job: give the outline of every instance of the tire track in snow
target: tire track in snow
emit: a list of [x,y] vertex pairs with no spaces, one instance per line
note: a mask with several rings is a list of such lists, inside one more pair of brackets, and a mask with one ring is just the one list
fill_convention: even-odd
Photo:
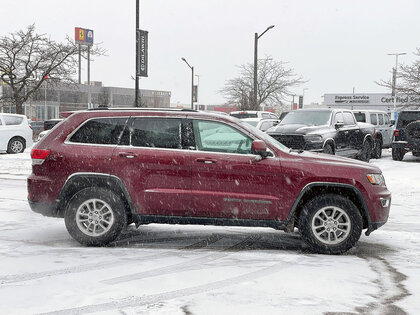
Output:
[[[377,254],[357,254],[357,256],[367,261],[371,270],[375,272],[377,276],[373,282],[377,285],[379,292],[372,295],[375,299],[375,301],[363,306],[357,307],[355,309],[357,313],[347,312],[349,313],[337,312],[326,312],[325,315],[340,315],[344,314],[353,315],[358,315],[362,314],[371,315],[380,315],[384,314],[401,315],[407,314],[403,309],[393,304],[412,294],[404,286],[403,281],[407,279],[407,276],[400,272],[395,268],[384,258]],[[369,244],[371,247],[373,244]]]
[[[78,266],[34,273],[17,274],[0,277],[0,285],[10,284],[44,278],[54,276],[75,273],[79,273],[94,270],[104,269],[110,267],[118,266],[121,260],[137,262],[139,258],[137,257],[125,257],[125,256],[118,259],[106,262],[87,264]],[[198,249],[203,248],[225,237],[225,236],[214,234],[203,240],[201,240],[190,245],[177,248],[178,250],[189,249]],[[191,240],[191,237],[182,237],[180,238],[170,238],[147,240],[142,240],[142,242],[150,242],[148,243],[172,240],[173,241],[177,241],[187,239]],[[141,258],[143,259],[150,259],[161,258],[174,255],[171,253],[161,253],[159,254],[154,254],[147,256]]]
[[[248,237],[244,240],[225,249],[221,252],[214,253],[201,257],[187,261],[164,267],[162,267],[150,270],[109,279],[101,281],[103,283],[112,285],[136,280],[167,274],[177,273],[193,269],[197,270],[198,269],[203,269],[202,264],[204,264],[220,259],[229,255],[229,251],[238,251],[246,248],[253,245],[253,243],[261,238],[261,236],[256,234]],[[218,241],[217,235],[215,235],[214,242]]]
[[110,302],[90,305],[54,311],[46,313],[42,313],[43,315],[80,314],[86,314],[94,312],[101,312],[115,310],[121,310],[125,308],[132,307],[144,306],[182,297],[189,296],[223,288],[264,277],[277,272],[291,266],[291,265],[286,262],[282,262],[241,275],[205,284],[183,289],[175,290],[158,294],[142,296],[143,297],[134,296]]

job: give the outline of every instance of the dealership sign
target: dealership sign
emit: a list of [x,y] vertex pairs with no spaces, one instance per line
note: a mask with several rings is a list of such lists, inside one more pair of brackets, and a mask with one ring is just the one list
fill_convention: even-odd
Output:
[[136,37],[138,48],[138,58],[136,67],[137,69],[137,74],[138,76],[147,77],[148,75],[148,31],[141,30],[137,30]]
[[87,46],[93,45],[93,34],[94,36],[93,30],[77,27],[75,29],[75,41],[77,44],[84,45],[89,45]]
[[[394,98],[391,94],[369,93],[364,94],[324,94],[324,101],[325,105],[329,106],[334,105],[359,106],[366,105],[374,105],[393,106],[394,102]],[[420,104],[420,97],[418,96],[400,95],[396,97],[396,106],[409,105],[416,105]]]

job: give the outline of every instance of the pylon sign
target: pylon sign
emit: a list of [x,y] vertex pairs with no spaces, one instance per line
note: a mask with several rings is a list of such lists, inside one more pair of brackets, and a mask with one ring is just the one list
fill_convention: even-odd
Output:
[[93,39],[94,35],[93,30],[77,27],[75,27],[75,42],[78,44],[85,45],[89,45],[87,46],[93,45]]

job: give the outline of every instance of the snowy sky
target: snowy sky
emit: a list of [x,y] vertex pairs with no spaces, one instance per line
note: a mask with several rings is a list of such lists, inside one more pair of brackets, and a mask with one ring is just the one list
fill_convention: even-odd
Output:
[[[339,1],[333,0],[287,0],[176,0],[140,0],[140,28],[149,31],[149,77],[140,79],[141,88],[172,91],[171,103],[189,104],[191,71],[180,57],[185,57],[189,63],[195,67],[195,73],[200,75],[199,102],[203,104],[220,104],[225,101],[219,91],[227,80],[235,77],[238,72],[236,66],[253,61],[254,32],[261,33],[271,24],[276,26],[259,39],[259,57],[270,55],[275,59],[288,62],[291,67],[309,81],[295,90],[300,95],[305,87],[305,103],[320,102],[324,93],[351,93],[354,87],[356,93],[389,92],[375,85],[374,81],[390,77],[390,72],[395,63],[395,57],[386,54],[397,52],[407,52],[406,56],[399,57],[402,62],[410,62],[415,59],[412,53],[420,44],[416,38],[420,25],[420,0],[402,0],[398,1],[370,0]],[[1,22],[0,37],[35,23],[38,32],[50,34],[53,39],[62,41],[67,34],[74,38],[74,26],[94,29],[96,42],[103,42],[102,46],[108,51],[108,56],[97,58],[92,65],[91,80],[102,81],[106,86],[135,87],[133,81],[135,57],[135,0],[112,1],[108,0],[44,0],[40,1],[22,0],[16,1],[8,0],[0,2]],[[86,80],[86,65],[81,80]]]

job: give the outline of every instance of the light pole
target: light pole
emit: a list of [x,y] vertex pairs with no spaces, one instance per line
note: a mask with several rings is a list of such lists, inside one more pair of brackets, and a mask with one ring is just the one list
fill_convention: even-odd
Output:
[[397,72],[398,64],[398,56],[401,55],[406,55],[406,53],[391,53],[387,55],[395,55],[396,59],[396,63],[395,68],[393,72],[393,78],[392,82],[394,95],[393,96],[394,114],[394,120],[396,120],[397,119],[396,106],[397,91],[396,88]]
[[135,107],[140,107],[139,96],[139,81],[140,75],[139,71],[140,67],[140,61],[139,54],[140,56],[139,47],[140,36],[139,21],[139,0],[136,0],[136,53],[135,60],[136,58],[135,65],[136,69],[135,74]]
[[257,107],[257,78],[258,54],[258,39],[264,35],[267,31],[273,28],[274,28],[275,25],[270,25],[272,26],[267,27],[265,31],[259,35],[257,34],[259,33],[255,33],[254,40],[254,72],[253,95],[253,99],[255,110]]
[[190,65],[184,57],[182,57],[181,60],[185,62],[190,68],[192,72],[191,90],[191,109],[194,109],[193,103],[194,101],[194,92],[193,94],[194,86],[194,67]]

